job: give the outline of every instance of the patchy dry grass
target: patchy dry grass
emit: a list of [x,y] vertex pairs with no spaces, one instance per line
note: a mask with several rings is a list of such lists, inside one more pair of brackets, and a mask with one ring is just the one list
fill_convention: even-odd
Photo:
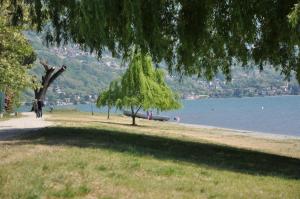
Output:
[[37,134],[12,140],[0,142],[0,198],[164,198],[300,198],[300,149],[299,140],[269,139],[243,135],[238,133],[231,133],[218,129],[199,129],[166,123],[138,120],[139,127],[130,127],[130,119],[125,117],[113,116],[111,120],[106,120],[104,115],[91,116],[79,113],[58,113],[52,115],[48,119],[61,124],[59,126],[43,129]]
[[270,153],[283,155],[300,159],[300,139],[284,139],[270,136],[269,138],[264,136],[254,135],[250,133],[245,133],[223,129],[217,128],[213,129],[209,128],[199,128],[186,126],[173,123],[136,119],[139,126],[135,128],[131,126],[131,118],[119,115],[112,116],[110,120],[107,120],[105,113],[92,116],[91,114],[85,113],[60,112],[59,114],[50,115],[49,120],[60,124],[61,125],[71,127],[92,127],[110,130],[121,130],[126,132],[150,135],[164,136],[192,141],[203,141],[236,147],[254,150],[257,150]]

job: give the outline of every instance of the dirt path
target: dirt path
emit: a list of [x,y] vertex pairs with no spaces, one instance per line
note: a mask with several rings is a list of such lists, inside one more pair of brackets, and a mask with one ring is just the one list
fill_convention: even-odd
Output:
[[51,126],[53,123],[47,121],[46,122],[44,118],[36,118],[35,114],[32,112],[26,112],[21,114],[24,117],[12,119],[5,121],[0,121],[0,141],[10,139],[17,136],[21,135],[25,133],[32,132],[33,130],[37,130],[46,127]]

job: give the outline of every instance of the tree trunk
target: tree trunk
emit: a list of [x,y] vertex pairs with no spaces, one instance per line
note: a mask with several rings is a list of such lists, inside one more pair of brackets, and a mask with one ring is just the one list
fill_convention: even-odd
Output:
[[132,117],[132,125],[135,126],[136,126],[136,124],[135,120],[136,116],[134,114]]
[[45,98],[47,90],[49,87],[57,77],[61,75],[67,68],[65,65],[62,65],[59,69],[55,71],[55,67],[52,67],[47,64],[43,62],[40,62],[43,66],[45,70],[45,74],[42,76],[41,87],[35,89],[34,91],[35,95],[35,99],[43,101],[45,100]]
[[134,111],[134,107],[132,105],[131,108],[132,116],[131,114],[132,118],[132,125],[135,126],[136,126],[136,122],[135,121],[136,115]]
[[108,106],[108,108],[107,119],[110,119],[110,106]]
[[135,113],[134,108],[134,106],[131,106],[132,118],[132,125],[135,126],[136,126],[136,122],[135,121],[136,116],[141,107],[141,106],[138,107]]

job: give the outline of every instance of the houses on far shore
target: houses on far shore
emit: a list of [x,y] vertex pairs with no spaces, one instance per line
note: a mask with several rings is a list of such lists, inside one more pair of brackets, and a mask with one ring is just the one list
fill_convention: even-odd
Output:
[[196,100],[209,98],[209,96],[207,95],[202,95],[196,94],[192,92],[191,94],[184,94],[182,97],[182,99],[189,100]]
[[[250,87],[242,88],[232,88],[226,87],[226,83],[219,81],[209,82],[208,84],[209,88],[205,89],[204,91],[200,91],[197,93],[193,91],[180,93],[181,98],[185,100],[199,100],[209,98],[214,98],[237,97],[244,97],[267,96],[290,95],[300,95],[300,87],[287,84],[285,85],[265,87],[263,88]],[[53,86],[45,100],[45,104],[48,105],[60,106],[67,105],[86,104],[95,103],[99,95],[95,93],[88,94],[74,93],[69,93],[61,87],[57,85]],[[29,101],[25,104],[31,104],[30,100],[26,100]]]
[[[212,90],[208,93],[203,94],[193,93],[195,92],[188,93],[181,94],[181,98],[185,100],[199,100],[209,98],[235,97],[244,97],[265,96],[288,95],[300,95],[300,90],[296,88],[285,86],[279,87],[268,87],[263,89],[259,89],[252,87],[241,89],[223,89],[220,87],[216,90]],[[69,105],[84,104],[95,103],[98,97],[98,95],[94,93],[85,95],[81,94],[69,94],[63,91],[58,87],[53,90],[55,90],[56,97],[46,98],[46,104],[59,106],[62,105]]]

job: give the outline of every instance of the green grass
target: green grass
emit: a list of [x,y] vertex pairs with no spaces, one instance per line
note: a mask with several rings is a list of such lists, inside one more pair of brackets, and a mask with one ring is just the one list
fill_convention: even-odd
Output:
[[139,127],[132,127],[134,133],[116,128],[112,130],[103,127],[99,124],[91,123],[84,127],[53,127],[42,130],[34,135],[0,143],[0,194],[0,198],[124,198],[300,198],[300,159],[237,148],[219,144],[153,135],[139,134]]

